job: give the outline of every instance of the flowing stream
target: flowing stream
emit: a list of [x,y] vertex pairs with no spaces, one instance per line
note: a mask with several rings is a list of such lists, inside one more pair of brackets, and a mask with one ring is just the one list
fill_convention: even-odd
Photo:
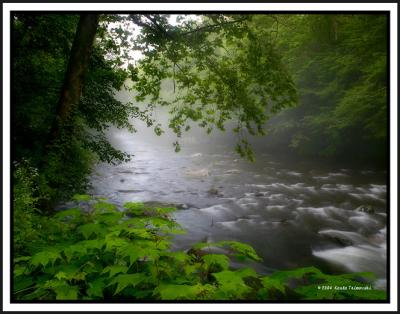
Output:
[[119,205],[129,201],[172,203],[178,205],[179,209],[173,217],[187,230],[187,234],[175,236],[172,249],[188,249],[195,243],[201,241],[238,240],[252,245],[263,259],[262,263],[252,264],[260,273],[268,273],[277,269],[288,269],[307,266],[315,266],[329,272],[354,272],[373,271],[377,276],[376,286],[385,288],[386,280],[386,209],[387,205],[386,172],[372,169],[359,169],[337,168],[328,164],[320,165],[275,157],[265,152],[257,153],[255,164],[242,159],[233,151],[230,141],[217,136],[210,140],[204,135],[183,137],[183,151],[175,154],[169,137],[150,136],[145,129],[133,135],[124,130],[112,130],[109,135],[114,146],[135,155],[130,162],[118,165],[98,164],[91,178],[92,194],[105,196],[111,201]]

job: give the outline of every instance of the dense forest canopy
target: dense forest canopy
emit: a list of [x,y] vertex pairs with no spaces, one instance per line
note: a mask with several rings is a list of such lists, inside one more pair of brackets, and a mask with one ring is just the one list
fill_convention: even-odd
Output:
[[[112,126],[135,133],[135,122],[142,121],[160,137],[168,127],[177,136],[170,148],[179,151],[181,135],[197,123],[207,135],[217,130],[234,133],[238,141],[234,149],[241,156],[251,161],[255,158],[249,139],[259,135],[268,150],[303,157],[370,163],[382,168],[386,165],[388,124],[387,109],[388,62],[387,57],[387,14],[200,14],[193,16],[145,13],[141,14],[40,14],[19,12],[12,15],[12,122],[14,197],[14,246],[22,257],[46,242],[36,225],[59,229],[51,231],[55,238],[64,236],[59,234],[61,216],[55,222],[43,214],[54,210],[54,205],[87,190],[92,166],[99,161],[114,163],[128,161],[132,156],[113,147],[107,139],[107,130]],[[85,223],[94,224],[80,235],[86,240],[104,233],[90,228],[98,222],[96,216],[83,217],[71,211],[82,220],[75,227]],[[166,108],[169,114],[168,125],[162,125],[153,114],[158,107]],[[76,285],[71,295],[58,286],[53,289],[58,296],[76,298],[80,293]],[[280,282],[267,279],[260,294],[265,297],[268,285],[274,285],[275,293],[283,289]],[[134,95],[127,103],[117,100],[115,94],[124,88]],[[225,242],[254,261],[258,258],[250,249]],[[209,266],[225,269],[225,258],[210,256]],[[90,286],[91,295],[99,297],[106,284],[102,281]],[[192,293],[211,293],[212,288],[205,285]],[[128,209],[141,216],[144,210],[128,204]],[[118,282],[116,294],[127,287],[127,283]],[[142,228],[142,237],[152,239],[153,234]],[[236,279],[242,288],[244,283],[240,273]],[[97,209],[114,207],[101,202]],[[171,296],[159,286],[159,295]],[[227,299],[234,292],[230,291],[219,296]],[[169,86],[169,93],[163,93],[164,86]],[[316,269],[310,273],[323,277]],[[77,201],[89,201],[84,196]],[[113,224],[106,221],[107,229]]]

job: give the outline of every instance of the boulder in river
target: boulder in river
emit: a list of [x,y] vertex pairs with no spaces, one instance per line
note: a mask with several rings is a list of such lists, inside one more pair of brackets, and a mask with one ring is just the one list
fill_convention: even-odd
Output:
[[372,207],[371,205],[362,205],[358,207],[354,210],[361,212],[365,212],[366,213],[371,214],[375,213],[375,211]]
[[219,197],[223,196],[223,195],[218,189],[214,188],[211,188],[206,192],[210,195],[218,196]]

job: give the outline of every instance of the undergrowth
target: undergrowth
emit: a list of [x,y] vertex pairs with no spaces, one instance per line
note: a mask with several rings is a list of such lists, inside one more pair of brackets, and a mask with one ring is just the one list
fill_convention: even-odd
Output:
[[[143,203],[126,203],[124,212],[104,199],[94,199],[86,195],[77,195],[73,197],[79,206],[61,211],[46,219],[40,230],[35,233],[35,240],[21,248],[21,240],[14,254],[14,263],[13,298],[18,301],[31,300],[114,300],[122,301],[147,300],[283,300],[386,299],[386,292],[372,289],[373,274],[367,273],[332,275],[325,274],[315,267],[302,268],[288,271],[279,271],[267,276],[259,275],[251,268],[232,269],[231,264],[232,259],[262,261],[251,246],[234,241],[223,241],[215,243],[197,243],[191,250],[174,252],[170,250],[172,235],[185,232],[170,216],[175,208],[146,207]],[[217,254],[206,248],[219,247],[226,249],[227,254]],[[339,290],[332,287],[347,287],[347,290]]]

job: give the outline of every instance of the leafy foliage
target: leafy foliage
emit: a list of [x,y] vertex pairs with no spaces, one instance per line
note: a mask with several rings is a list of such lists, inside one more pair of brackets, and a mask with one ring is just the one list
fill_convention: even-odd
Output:
[[[322,285],[370,288],[372,277],[367,273],[339,275],[328,275],[313,267],[273,273],[269,276],[260,276],[252,268],[230,269],[230,253],[258,261],[261,260],[249,245],[233,241],[223,241],[216,243],[200,243],[194,247],[200,254],[194,254],[190,252],[171,252],[168,230],[172,231],[178,227],[170,216],[171,208],[157,208],[148,216],[145,205],[138,203],[126,203],[127,212],[119,212],[116,207],[102,200],[95,201],[84,195],[78,195],[74,198],[87,204],[91,210],[77,212],[77,208],[67,209],[56,214],[48,221],[64,228],[42,230],[42,238],[51,235],[54,240],[48,240],[38,252],[29,247],[21,251],[30,251],[24,256],[16,255],[14,261],[14,299],[19,300],[148,300],[156,299],[167,300],[236,300],[291,299],[340,299],[384,299],[386,295],[385,291],[373,290],[353,290],[337,292],[328,290],[321,290],[317,287]],[[207,253],[206,246],[227,247],[230,251],[228,255]],[[102,216],[115,214],[119,218],[110,223]],[[131,213],[132,205],[136,214]]]
[[[136,100],[146,102],[149,109],[157,105],[170,107],[169,112],[171,116],[168,125],[179,139],[183,132],[190,129],[189,121],[193,121],[210,133],[215,128],[224,131],[226,122],[235,121],[236,126],[232,129],[238,136],[236,151],[252,161],[253,155],[250,145],[247,140],[247,135],[264,135],[263,125],[270,115],[296,103],[296,92],[290,76],[275,48],[271,34],[251,27],[252,15],[243,16],[210,14],[202,16],[198,22],[186,23],[175,27],[165,23],[166,16],[158,15],[144,16],[162,30],[157,41],[147,35],[151,27],[143,27],[141,36],[138,41],[138,45],[155,48],[150,50],[144,50],[145,58],[139,62],[137,75],[133,87],[137,92]],[[163,81],[173,83],[173,94],[167,97],[160,92]],[[144,24],[146,20],[139,16],[131,16],[134,22]],[[180,148],[179,141],[173,143],[177,152]]]
[[301,155],[341,158],[347,160],[351,159],[360,161],[384,161],[386,156],[387,116],[387,22],[387,15],[351,14],[330,14],[328,15],[276,15],[272,18],[267,16],[258,16],[256,26],[278,31],[276,38],[277,46],[294,77],[299,96],[299,104],[294,108],[289,108],[271,119],[268,129],[271,135],[267,140],[273,148],[287,147]]

